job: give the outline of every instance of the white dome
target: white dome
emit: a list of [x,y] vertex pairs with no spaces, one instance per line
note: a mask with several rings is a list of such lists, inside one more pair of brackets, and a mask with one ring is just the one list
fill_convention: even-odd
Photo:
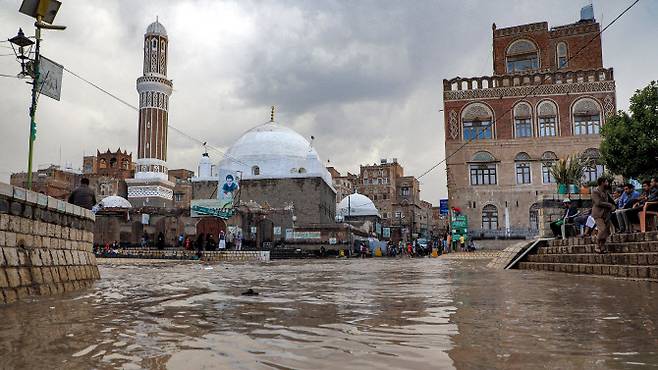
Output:
[[333,189],[331,176],[322,163],[316,151],[306,139],[296,132],[275,122],[268,122],[246,132],[233,144],[219,164],[220,171],[242,172],[242,178],[247,180],[256,179],[298,178],[320,177]]
[[167,36],[167,32],[164,26],[157,20],[156,21],[150,24],[147,28],[146,34],[156,34],[164,36]]
[[124,198],[119,196],[109,196],[102,199],[99,204],[101,204],[103,208],[132,208],[132,206],[130,202]]
[[344,198],[338,205],[337,210],[337,214],[344,216],[375,216],[380,217],[379,212],[371,199],[362,194],[354,193]]

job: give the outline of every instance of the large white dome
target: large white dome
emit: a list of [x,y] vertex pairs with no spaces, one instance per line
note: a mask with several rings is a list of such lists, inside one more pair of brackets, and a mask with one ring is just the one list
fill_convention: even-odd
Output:
[[346,196],[338,205],[337,210],[337,214],[344,216],[375,216],[380,217],[379,212],[371,199],[362,194],[356,193]]
[[306,139],[296,132],[275,122],[268,122],[247,131],[233,144],[219,164],[220,171],[242,172],[242,178],[247,180],[256,179],[301,178],[320,177],[333,189],[331,176],[324,166],[316,151]]

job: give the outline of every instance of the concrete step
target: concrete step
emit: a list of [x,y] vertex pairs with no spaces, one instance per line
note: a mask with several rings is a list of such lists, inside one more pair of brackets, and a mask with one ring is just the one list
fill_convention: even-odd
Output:
[[584,253],[582,254],[543,254],[529,255],[525,258],[527,262],[546,263],[586,264],[622,265],[629,265],[633,266],[640,265],[647,265],[658,266],[658,253],[621,253],[593,254]]
[[[610,253],[643,253],[658,252],[658,241],[645,241],[641,242],[634,242],[622,243],[614,242],[606,244],[606,247]],[[595,244],[587,244],[583,245],[556,246],[538,247],[536,254],[577,254],[594,253]]]
[[623,265],[597,264],[577,264],[555,263],[521,262],[519,265],[519,269],[527,270],[544,271],[594,275],[609,276],[625,278],[648,280],[658,282],[658,266],[647,266],[637,265],[633,266]]
[[[642,233],[618,234],[612,234],[608,240],[611,243],[620,243],[645,242],[658,241],[658,231],[652,231],[648,232]],[[591,237],[571,237],[573,238],[561,239],[557,239],[547,242],[550,247],[568,246],[579,245],[584,245],[593,244],[593,241]]]

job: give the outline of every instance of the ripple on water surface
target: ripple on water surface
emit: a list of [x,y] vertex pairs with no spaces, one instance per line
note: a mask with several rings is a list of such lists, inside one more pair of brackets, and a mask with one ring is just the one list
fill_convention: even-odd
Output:
[[[106,368],[193,369],[197,368],[296,369],[371,368],[375,369],[430,368],[490,369],[529,368],[594,369],[653,368],[658,362],[657,302],[652,284],[533,272],[485,270],[481,263],[430,259],[398,260],[374,259],[364,260],[286,261],[255,265],[218,265],[176,264],[101,266],[102,280],[88,291],[53,297],[40,297],[33,300],[0,308],[0,368]],[[248,287],[261,293],[257,297],[240,295]]]

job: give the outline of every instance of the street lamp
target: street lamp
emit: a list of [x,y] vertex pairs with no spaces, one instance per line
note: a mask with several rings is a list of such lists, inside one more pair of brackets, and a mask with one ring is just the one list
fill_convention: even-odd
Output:
[[[66,26],[52,25],[52,23],[62,2],[55,0],[23,0],[19,12],[35,18],[35,42],[26,37],[21,29],[19,29],[18,35],[9,40],[15,53],[17,58],[21,64],[21,72],[19,76],[24,77],[28,74],[32,79],[32,89],[31,104],[29,112],[30,118],[30,127],[27,178],[27,189],[31,189],[32,185],[32,162],[34,146],[34,141],[36,137],[36,123],[35,119],[38,99],[42,83],[40,73],[40,51],[41,29],[64,30]],[[33,43],[35,46],[34,59],[29,59]],[[27,52],[24,48],[28,48]]]
[[18,75],[21,79],[29,74],[26,71],[26,66],[28,63],[32,48],[34,42],[24,35],[22,28],[19,28],[17,35],[13,37],[8,40],[10,43],[15,54],[17,59],[21,65],[21,73]]

